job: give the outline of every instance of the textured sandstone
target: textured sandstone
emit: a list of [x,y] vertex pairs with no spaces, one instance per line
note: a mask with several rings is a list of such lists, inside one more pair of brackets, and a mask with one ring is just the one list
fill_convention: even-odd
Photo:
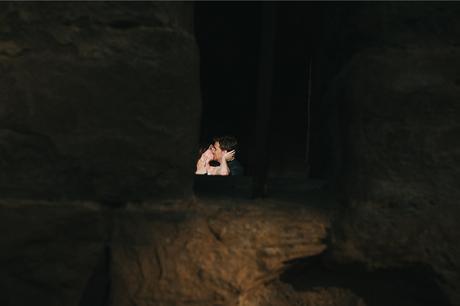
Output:
[[113,305],[126,305],[130,301],[140,305],[246,305],[242,302],[250,299],[253,292],[260,290],[265,284],[277,279],[280,273],[287,267],[290,260],[320,254],[325,248],[324,240],[328,223],[325,217],[311,211],[286,211],[266,207],[248,206],[236,206],[203,212],[177,211],[160,214],[156,213],[134,212],[117,217],[114,225],[113,246]]
[[[104,209],[93,203],[67,203],[2,201],[0,206],[1,230],[0,249],[9,251],[1,254],[0,261],[2,294],[0,298],[2,305],[14,306],[27,305],[86,305],[90,303],[108,303],[119,306],[132,305],[239,305],[294,305],[293,301],[300,298],[288,286],[277,282],[279,275],[290,266],[291,260],[321,254],[326,247],[324,241],[329,223],[329,217],[320,211],[298,207],[285,208],[285,203],[217,202],[181,202],[158,204],[153,209],[150,203],[146,203],[145,208],[138,206],[115,210]],[[290,292],[292,296],[281,303],[281,297]]]

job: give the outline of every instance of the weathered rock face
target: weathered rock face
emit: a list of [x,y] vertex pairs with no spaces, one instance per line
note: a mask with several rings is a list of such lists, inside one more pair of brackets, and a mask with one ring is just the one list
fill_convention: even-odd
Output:
[[286,266],[289,260],[319,254],[325,249],[324,240],[326,233],[327,221],[324,217],[301,210],[295,217],[292,211],[283,211],[278,208],[241,206],[216,209],[208,206],[205,212],[175,212],[167,214],[146,214],[142,211],[122,216],[115,222],[115,231],[113,237],[113,305],[128,305],[131,300],[140,305],[247,305],[253,293],[263,288],[265,284],[276,279]]
[[[104,212],[87,203],[64,203],[29,201],[21,202],[0,200],[0,247],[2,251],[0,255],[0,268],[2,272],[0,279],[0,304],[7,306],[30,305],[78,305],[85,291],[85,287],[94,272],[99,269],[105,257],[105,250],[109,236],[110,225]],[[92,296],[92,302],[96,304],[101,300],[105,293],[103,284],[101,292]],[[105,283],[103,278],[100,283]]]
[[[317,255],[325,249],[324,240],[329,223],[328,216],[318,211],[296,207],[287,208],[275,203],[210,203],[178,202],[152,205],[146,202],[146,208],[135,207],[116,211],[103,209],[94,204],[42,202],[12,202],[4,201],[0,203],[1,229],[0,249],[10,251],[2,253],[0,259],[2,274],[0,280],[2,305],[120,305],[226,305],[230,306],[295,305],[293,301],[300,298],[288,285],[274,281],[293,259]],[[287,298],[290,291],[293,297]]]
[[45,4],[7,3],[1,5],[0,23],[0,189],[3,197],[93,199],[117,201],[151,198],[161,196],[181,196],[190,193],[195,145],[197,141],[200,111],[198,57],[192,26],[192,4],[154,3],[130,4],[110,3],[49,3]]
[[278,281],[274,281],[266,286],[260,288],[242,303],[236,305],[253,306],[286,306],[290,305],[301,306],[366,306],[365,302],[360,297],[355,295],[349,290],[341,288],[314,288],[311,290],[303,292],[297,292],[290,286],[284,283]]
[[[295,258],[316,255],[324,250],[328,218],[316,212],[261,203],[252,208],[249,203],[198,207],[189,198],[200,109],[197,49],[192,33],[189,4],[149,3],[128,4],[108,3],[9,3],[0,5],[0,248],[0,306],[39,305],[56,306],[127,305],[200,305],[283,306],[294,305],[299,298],[290,287],[275,280]],[[166,204],[160,197],[182,197]],[[121,207],[129,201],[137,203],[134,208]]]
[[[335,231],[336,260],[365,262],[371,267],[386,267],[424,264],[432,268],[438,276],[438,280],[454,305],[460,305],[460,229],[457,220],[460,216],[458,183],[460,179],[460,102],[460,86],[458,75],[460,68],[460,52],[458,36],[459,22],[455,16],[459,11],[458,5],[445,7],[423,5],[411,8],[396,4],[387,6],[374,29],[381,27],[380,38],[368,45],[355,44],[352,58],[348,60],[330,88],[329,98],[336,102],[340,121],[341,139],[337,142],[342,145],[341,166],[341,181],[347,206],[340,224]],[[361,21],[368,20],[369,16],[363,14]],[[445,34],[439,29],[453,29]],[[362,11],[369,13],[372,9]]]

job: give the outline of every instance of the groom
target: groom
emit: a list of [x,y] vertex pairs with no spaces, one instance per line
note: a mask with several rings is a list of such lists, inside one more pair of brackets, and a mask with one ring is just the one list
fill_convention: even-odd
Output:
[[235,151],[238,143],[236,138],[232,136],[225,136],[221,137],[217,137],[213,139],[213,143],[211,149],[214,155],[214,159],[220,163],[219,171],[215,175],[227,175],[236,176],[244,174],[244,170],[242,166],[235,158]]

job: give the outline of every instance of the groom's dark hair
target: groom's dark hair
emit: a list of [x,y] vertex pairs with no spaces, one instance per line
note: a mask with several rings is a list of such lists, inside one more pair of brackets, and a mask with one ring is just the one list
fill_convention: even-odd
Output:
[[236,149],[238,144],[237,140],[235,137],[231,136],[224,136],[220,137],[213,138],[214,142],[219,142],[220,147],[222,150],[231,151]]

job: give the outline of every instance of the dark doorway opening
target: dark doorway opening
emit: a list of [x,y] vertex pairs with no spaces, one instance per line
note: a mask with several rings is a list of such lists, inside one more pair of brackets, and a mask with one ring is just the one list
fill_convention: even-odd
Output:
[[195,6],[195,30],[200,53],[201,84],[202,100],[202,120],[200,138],[202,143],[209,143],[214,136],[225,135],[232,135],[238,138],[239,144],[238,158],[247,166],[249,162],[250,134],[252,121],[256,114],[256,99],[257,77],[260,28],[260,4],[213,2],[198,2]]
[[[202,121],[201,126],[200,141],[202,145],[210,142],[214,135],[233,135],[239,139],[239,148],[236,156],[244,166],[246,175],[252,178],[260,184],[258,196],[265,192],[270,179],[278,180],[278,187],[280,178],[299,179],[311,179],[319,176],[310,172],[310,166],[313,162],[311,152],[316,136],[311,124],[315,102],[312,93],[314,86],[311,78],[321,10],[317,4],[295,3],[284,5],[280,3],[198,2],[195,6],[195,30],[201,58]],[[267,31],[272,31],[272,37],[267,37]]]

